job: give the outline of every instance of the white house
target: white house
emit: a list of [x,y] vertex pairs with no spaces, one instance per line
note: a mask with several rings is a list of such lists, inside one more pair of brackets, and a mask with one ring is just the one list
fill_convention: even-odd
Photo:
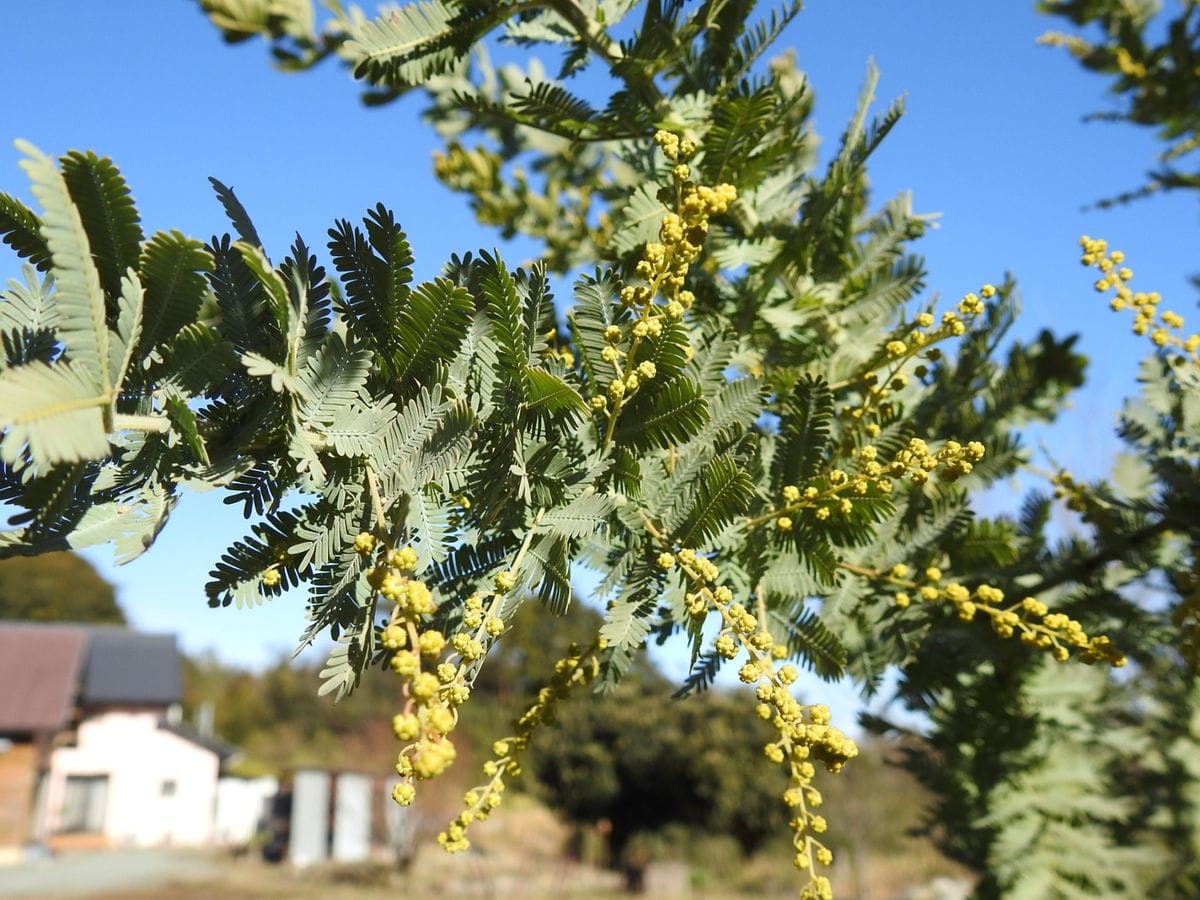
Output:
[[160,713],[134,708],[106,710],[85,718],[77,728],[75,744],[53,750],[43,801],[41,827],[44,835],[103,834],[113,846],[204,845],[213,841],[220,760],[217,751],[164,725]]
[[[212,843],[215,837],[219,770],[231,749],[178,724],[178,705],[182,696],[180,657],[173,636],[144,634],[119,628],[0,623],[0,682],[7,689],[0,703],[0,735],[16,750],[29,749],[13,758],[11,784],[27,784],[25,801],[17,804],[29,813],[15,818],[6,837],[10,844],[40,841],[59,847],[198,845]],[[49,671],[55,674],[49,693],[44,675]],[[18,780],[18,764],[27,773]]]

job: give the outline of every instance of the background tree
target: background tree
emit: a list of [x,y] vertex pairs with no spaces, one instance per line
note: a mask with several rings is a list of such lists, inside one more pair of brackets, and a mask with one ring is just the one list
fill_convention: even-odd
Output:
[[1200,149],[1200,79],[1195,75],[1200,68],[1200,15],[1194,0],[1181,0],[1173,12],[1164,13],[1160,0],[1129,2],[1118,0],[1052,0],[1038,4],[1044,11],[1086,28],[1085,34],[1050,32],[1042,38],[1045,43],[1063,46],[1089,70],[1111,77],[1110,90],[1119,102],[1119,110],[1096,113],[1093,118],[1108,121],[1121,121],[1157,129],[1164,146],[1159,158],[1160,167],[1150,173],[1148,182],[1138,190],[1123,193],[1101,205],[1122,202],[1158,191],[1200,187],[1200,170],[1194,154]]
[[33,556],[16,556],[0,560],[0,619],[74,622],[108,624],[125,624],[126,619],[116,600],[114,587],[102,578],[92,565],[80,556],[66,551]]

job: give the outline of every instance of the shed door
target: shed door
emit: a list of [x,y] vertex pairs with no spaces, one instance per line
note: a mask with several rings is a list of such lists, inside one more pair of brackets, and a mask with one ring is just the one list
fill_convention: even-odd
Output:
[[66,781],[62,813],[60,817],[59,828],[61,832],[78,832],[96,833],[103,832],[109,779],[108,775],[68,775]]

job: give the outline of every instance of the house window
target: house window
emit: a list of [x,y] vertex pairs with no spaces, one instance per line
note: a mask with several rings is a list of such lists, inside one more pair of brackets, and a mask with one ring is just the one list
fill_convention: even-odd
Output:
[[176,781],[172,779],[166,779],[161,782],[160,792],[162,797],[173,797],[176,792]]
[[96,833],[103,832],[109,779],[107,775],[69,775],[66,780],[63,805],[59,825],[59,832],[87,832]]

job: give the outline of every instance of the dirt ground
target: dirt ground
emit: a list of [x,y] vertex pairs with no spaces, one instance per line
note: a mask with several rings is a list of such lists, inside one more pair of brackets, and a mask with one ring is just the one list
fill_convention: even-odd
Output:
[[[401,900],[430,898],[520,898],[524,900],[597,900],[627,896],[621,873],[573,862],[565,854],[570,831],[543,806],[514,797],[506,813],[478,826],[474,849],[464,855],[448,856],[427,836],[418,841],[412,864],[403,871],[386,861],[342,865],[326,864],[300,869],[288,864],[268,864],[252,851],[237,856],[227,851],[170,849],[79,851],[0,869],[0,897],[118,900],[204,900],[234,898],[253,900]],[[925,848],[913,846],[897,857],[863,859],[859,866],[844,856],[832,871],[838,897],[847,900],[963,900],[971,886]],[[660,900],[718,900],[754,897],[760,900],[795,898],[800,881],[784,858],[765,852],[724,867],[719,882],[697,878],[700,871],[681,862],[659,864],[647,876],[648,895]]]

